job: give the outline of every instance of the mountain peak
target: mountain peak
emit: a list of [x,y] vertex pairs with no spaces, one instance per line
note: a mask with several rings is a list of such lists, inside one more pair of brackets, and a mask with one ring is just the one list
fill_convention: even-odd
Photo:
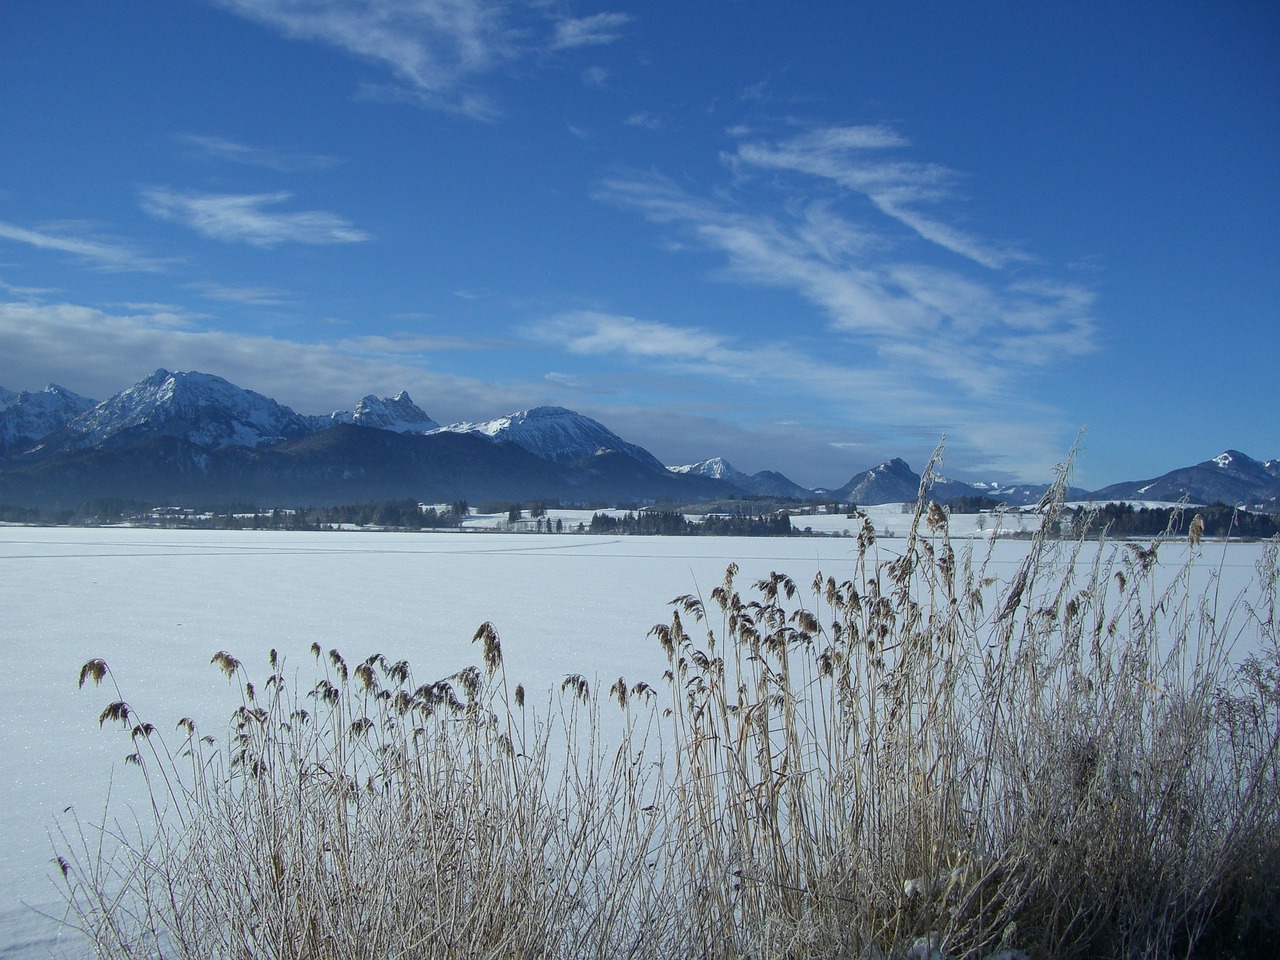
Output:
[[161,368],[131,387],[72,420],[67,426],[79,434],[75,447],[99,446],[105,443],[127,443],[153,436],[176,436],[203,447],[253,446],[306,435],[314,430],[313,425],[286,406],[253,391],[243,389],[218,376],[194,371],[173,373]]
[[580,416],[576,412],[562,406],[542,405],[512,415],[513,419],[529,420],[534,419],[547,419]]
[[502,441],[511,442],[548,461],[566,463],[607,451],[622,453],[657,471],[666,472],[666,467],[644,448],[623,440],[602,424],[580,413],[559,406],[539,406],[481,423],[458,423],[441,429],[452,432],[480,434],[496,442]]
[[712,478],[733,481],[739,478],[746,478],[745,474],[735,468],[725,459],[717,456],[694,464],[670,467],[668,468],[672,473],[704,476]]
[[1235,449],[1229,449],[1208,461],[1214,463],[1221,469],[1247,469],[1259,462]]
[[437,429],[441,426],[415,404],[407,392],[402,390],[391,398],[379,398],[371,394],[364,397],[358,402],[355,411],[349,418],[335,414],[333,419],[400,433],[423,433]]
[[71,421],[94,407],[96,402],[55,384],[50,384],[42,391],[35,393],[25,391],[17,393],[0,389],[0,450],[15,452],[30,448]]

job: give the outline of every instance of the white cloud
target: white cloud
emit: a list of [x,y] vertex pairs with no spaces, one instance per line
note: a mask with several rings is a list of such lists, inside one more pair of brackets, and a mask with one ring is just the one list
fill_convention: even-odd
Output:
[[[717,408],[715,381],[748,383],[756,405],[773,415],[799,415],[805,424],[791,442],[803,444],[824,433],[857,431],[885,446],[887,437],[914,444],[924,457],[944,433],[953,436],[953,450],[984,470],[1023,474],[1043,480],[1064,451],[1059,445],[1076,430],[1057,411],[1024,397],[1011,404],[1005,376],[992,358],[956,357],[904,342],[892,343],[874,354],[832,348],[819,358],[786,341],[740,343],[729,336],[698,329],[596,311],[575,311],[556,315],[528,328],[528,336],[580,356],[619,356],[637,368],[666,376],[661,385],[664,405],[678,406],[678,395],[696,396],[703,412]],[[973,367],[963,374],[971,388],[967,397],[939,387],[939,381],[960,378],[951,365]],[[768,466],[786,470],[782,460]]]
[[655,357],[677,362],[698,359],[710,359],[723,350],[723,338],[706,332],[679,328],[661,323],[591,311],[577,311],[560,315],[531,328],[537,337],[564,344],[572,353],[588,355],[621,352],[634,356]]
[[411,102],[428,108],[463,113],[479,119],[491,119],[497,112],[488,96],[470,86],[501,65],[538,53],[611,43],[619,38],[621,28],[633,19],[628,14],[605,12],[579,18],[552,18],[550,35],[537,5],[514,5],[498,0],[224,0],[212,0],[227,10],[280,31],[287,37],[328,44],[388,69],[398,82],[395,86],[367,84],[361,93],[367,97]]
[[660,128],[662,124],[661,119],[656,115],[647,111],[639,111],[628,116],[624,122],[628,126],[652,130]]
[[0,238],[26,244],[38,249],[55,251],[72,255],[99,269],[110,271],[131,271],[154,272],[162,269],[163,261],[142,255],[125,243],[84,235],[81,224],[60,224],[38,231],[0,221]]
[[310,343],[210,329],[185,318],[141,305],[137,312],[109,312],[74,304],[37,304],[0,302],[0,372],[13,389],[35,389],[52,380],[84,395],[103,399],[131,385],[157,368],[207,371],[272,397],[307,415],[351,407],[364,394],[390,395],[404,388],[436,419],[485,419],[526,406],[530,390],[517,385],[496,385],[430,370],[426,354],[451,346],[428,338],[359,338],[331,343]]
[[48,296],[56,291],[51,288],[28,287],[11,284],[0,279],[0,290],[2,290],[10,296],[28,298],[40,298]]
[[608,80],[610,73],[608,69],[599,65],[594,65],[586,68],[582,71],[582,75],[583,83],[588,86],[598,88],[603,88]]
[[185,146],[195,155],[202,159],[219,160],[269,169],[284,173],[328,169],[338,165],[342,161],[332,156],[271,148],[254,147],[221,137],[188,134],[174,136],[177,142]]
[[557,49],[563,49],[591,45],[601,45],[613,43],[619,39],[621,29],[633,19],[629,14],[605,12],[580,18],[568,18],[557,22],[552,46]]
[[287,293],[278,289],[269,287],[242,287],[207,281],[185,284],[186,288],[194,291],[208,299],[254,306],[285,306],[292,302]]
[[896,384],[882,374],[813,358],[783,341],[757,342],[742,347],[731,338],[704,330],[595,311],[575,311],[560,314],[531,326],[528,331],[532,338],[559,345],[576,355],[617,354],[679,372],[756,383],[784,384],[790,389],[801,386],[812,395],[834,400],[870,400],[875,396],[898,404],[915,392],[906,381]]
[[[683,236],[725,257],[720,277],[734,282],[791,289],[824,311],[830,328],[847,335],[882,355],[934,354],[952,359],[929,366],[950,388],[987,397],[1057,356],[1083,354],[1093,348],[1092,293],[1075,283],[1003,277],[1000,271],[988,273],[913,262],[872,222],[858,222],[839,215],[831,202],[782,197],[775,215],[741,212],[741,206],[695,198],[664,179],[649,177],[605,181],[599,193],[600,199],[639,211],[651,221],[674,227]],[[892,142],[882,134],[862,134],[867,142]]]
[[[542,328],[571,352],[611,348],[638,365],[710,378],[747,375],[763,383],[789,384],[794,397],[807,397],[812,407],[832,399],[846,404],[845,425],[920,438],[948,434],[969,460],[990,469],[1033,472],[1050,468],[1077,427],[1041,400],[1046,373],[1057,363],[1095,350],[1094,293],[1076,280],[1062,280],[1026,253],[956,228],[938,212],[958,202],[955,171],[902,156],[909,141],[885,125],[817,128],[772,142],[752,130],[738,129],[739,146],[723,157],[733,178],[698,193],[657,175],[616,175],[600,184],[597,199],[638,213],[663,229],[662,241],[674,250],[702,249],[720,257],[712,276],[722,282],[787,289],[817,308],[817,322],[807,329],[788,319],[792,345],[771,344],[757,356],[721,336],[697,330],[656,330],[637,320],[629,328],[616,320],[570,329],[563,318]],[[797,350],[805,335],[822,336],[827,350],[820,357]],[[648,350],[646,342],[673,346],[668,354]]]
[[163,187],[144,190],[142,194],[142,208],[154,218],[183,224],[210,238],[228,242],[242,241],[257,246],[268,247],[287,242],[321,245],[363,242],[371,239],[370,235],[334,214],[322,211],[275,212],[265,209],[291,200],[289,192],[258,194],[206,194],[176,191]]
[[488,339],[475,339],[457,336],[446,336],[411,334],[393,335],[371,335],[345,338],[333,344],[335,348],[367,356],[426,356],[446,350],[484,350],[507,349],[515,347],[514,343]]
[[324,42],[387,66],[398,78],[416,88],[439,92],[449,90],[467,76],[488,70],[497,61],[509,56],[512,41],[502,17],[503,4],[489,0],[347,0],[341,4],[325,0],[214,0],[233,12],[276,28],[292,38]]
[[816,129],[776,143],[756,142],[741,144],[732,159],[742,168],[758,167],[774,171],[789,171],[823,179],[865,196],[886,216],[896,220],[930,242],[993,270],[1031,258],[1020,250],[983,241],[919,210],[921,205],[936,204],[953,198],[953,186],[958,174],[938,164],[886,159],[883,152],[909,146],[909,142],[891,129],[881,126],[849,126]]

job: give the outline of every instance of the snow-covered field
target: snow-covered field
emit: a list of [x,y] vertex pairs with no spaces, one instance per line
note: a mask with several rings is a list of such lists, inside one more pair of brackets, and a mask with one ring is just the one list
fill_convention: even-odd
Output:
[[[118,797],[136,787],[137,770],[120,762],[130,748],[118,728],[99,731],[97,716],[111,696],[106,688],[77,689],[78,669],[91,656],[106,659],[138,716],[170,732],[179,716],[194,716],[212,730],[239,701],[235,690],[208,661],[215,651],[228,650],[262,678],[268,650],[275,647],[294,666],[305,667],[311,642],[340,649],[352,661],[376,653],[411,661],[418,681],[436,680],[480,659],[469,640],[480,622],[492,620],[501,636],[508,674],[532,692],[552,689],[570,672],[611,683],[619,676],[657,681],[664,667],[660,649],[645,636],[652,624],[669,619],[668,601],[679,594],[711,591],[731,560],[740,564],[739,584],[748,584],[778,569],[806,586],[817,570],[843,578],[856,551],[854,540],[823,537],[776,539],[601,537],[483,532],[402,534],[370,533],[203,532],[130,529],[31,528],[0,526],[0,641],[7,664],[0,679],[5,790],[0,807],[0,957],[46,957],[71,948],[56,941],[57,927],[24,904],[57,911],[50,831],[68,805],[90,820],[100,815],[108,778],[115,774]],[[1221,570],[1223,596],[1234,596],[1250,582],[1261,545],[1205,545],[1202,568]],[[1025,541],[997,542],[992,574],[1008,578],[1025,552]],[[873,520],[880,532],[904,533],[909,519],[893,508]],[[796,518],[796,526],[841,530],[857,523],[842,517]],[[1172,571],[1187,548],[1170,545],[1159,557]],[[884,558],[894,555],[894,539],[879,542]],[[974,517],[969,534],[983,537]]]

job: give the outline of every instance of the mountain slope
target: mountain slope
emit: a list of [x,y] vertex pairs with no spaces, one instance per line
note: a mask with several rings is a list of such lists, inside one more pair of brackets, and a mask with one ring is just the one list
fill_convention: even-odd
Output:
[[781,473],[770,470],[764,470],[748,476],[735,483],[749,494],[762,497],[772,497],[802,500],[809,500],[816,496],[815,492],[796,483]]
[[441,428],[439,424],[433,420],[419,407],[412,400],[407,392],[402,391],[389,398],[379,398],[373,395],[367,395],[358,402],[354,413],[343,411],[335,413],[330,418],[333,423],[350,423],[402,433],[424,433]]
[[1114,484],[1093,493],[1093,500],[1154,500],[1174,502],[1184,498],[1194,503],[1210,504],[1217,502],[1273,511],[1280,509],[1280,461],[1272,460],[1261,462],[1235,450],[1228,450],[1216,457],[1192,466],[1176,469],[1153,479]]
[[677,474],[701,476],[728,481],[737,485],[739,481],[747,479],[748,475],[736,469],[726,460],[721,457],[714,457],[694,464],[668,467],[670,471]]
[[767,470],[748,475],[736,469],[726,460],[718,456],[693,464],[667,468],[675,474],[702,476],[726,481],[748,494],[756,496],[806,500],[815,496],[814,491],[800,486],[779,472]]
[[665,472],[667,468],[655,457],[643,448],[623,440],[598,421],[562,407],[542,406],[480,423],[461,423],[443,427],[443,431],[484,436],[492,440],[513,443],[543,459],[558,463],[569,463],[605,450],[623,453],[653,470]]
[[424,435],[341,424],[296,440],[254,448],[230,446],[207,449],[179,436],[150,436],[133,445],[71,451],[63,456],[32,460],[0,473],[0,503],[55,509],[69,508],[98,497],[205,505],[239,503],[279,506],[329,505],[384,499],[412,498],[430,503],[460,499],[545,500],[572,502],[673,499],[691,500],[725,496],[733,489],[709,478],[673,476],[616,451],[606,452],[571,463],[551,463],[512,443],[492,441],[481,436],[442,431]]
[[[0,389],[0,502],[48,504],[99,496],[185,501],[255,497],[276,504],[408,496],[586,501],[694,500],[749,495],[810,499],[819,496],[868,505],[914,500],[921,478],[898,457],[858,474],[837,490],[807,490],[772,470],[747,476],[720,457],[669,470],[644,448],[625,441],[598,421],[561,407],[538,407],[489,421],[440,427],[403,392],[389,398],[363,397],[351,413],[304,417],[271,399],[207,373],[157,371],[134,386],[99,404],[53,384],[37,394]],[[1215,458],[1150,480],[1114,484],[1092,494],[1072,487],[1068,499],[1221,502],[1280,512],[1280,460],[1257,461],[1233,449]],[[929,494],[941,503],[959,495],[981,495],[1016,506],[1038,502],[1048,485],[966,484],[938,476]]]
[[316,430],[315,422],[260,394],[235,386],[221,377],[195,372],[170,372],[160,369],[130,388],[70,421],[47,445],[55,449],[83,449],[128,446],[153,437],[167,436],[183,439],[200,448],[253,447],[308,435]]
[[83,397],[55,384],[51,384],[42,391],[14,393],[0,388],[0,454],[18,453],[35,445],[43,438],[65,426],[69,421],[93,408],[97,402]]
[[868,505],[910,501],[915,500],[918,493],[920,478],[902,458],[894,458],[870,469],[854,475],[847,483],[832,492],[841,502]]

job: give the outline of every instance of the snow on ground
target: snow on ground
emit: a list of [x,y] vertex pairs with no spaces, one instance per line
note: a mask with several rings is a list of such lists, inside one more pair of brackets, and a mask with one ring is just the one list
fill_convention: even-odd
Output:
[[[89,657],[106,658],[138,716],[170,732],[179,716],[192,716],[214,733],[239,701],[237,691],[208,660],[219,649],[233,653],[261,682],[271,647],[305,673],[313,640],[356,661],[375,653],[412,662],[418,683],[440,678],[480,659],[469,639],[485,619],[497,625],[511,682],[524,682],[533,704],[571,672],[602,680],[604,690],[619,676],[656,683],[666,663],[647,630],[670,616],[669,600],[684,593],[710,593],[731,561],[739,563],[742,586],[780,570],[804,587],[818,570],[841,578],[849,573],[857,544],[844,538],[603,537],[472,532],[422,533],[207,531],[114,528],[5,528],[0,528],[0,639],[7,663],[0,682],[6,793],[0,806],[0,957],[48,957],[58,930],[21,902],[57,912],[49,831],[69,804],[88,820],[100,815],[108,778],[114,776],[116,798],[138,797],[137,769],[121,762],[130,747],[118,729],[98,730],[97,716],[112,695],[107,687],[77,689],[78,670]],[[1249,580],[1262,545],[1206,546],[1207,567],[1220,567],[1224,596],[1236,594]],[[1009,578],[1027,548],[1024,540],[997,541],[991,574]],[[869,511],[879,534],[904,535],[909,518],[896,507]],[[857,532],[855,522],[842,516],[795,518],[801,529]],[[1174,570],[1186,548],[1171,544],[1160,560]],[[894,555],[895,540],[883,538],[877,546],[885,560]],[[577,523],[581,515],[551,510],[551,518]],[[956,516],[952,531],[966,529]]]

